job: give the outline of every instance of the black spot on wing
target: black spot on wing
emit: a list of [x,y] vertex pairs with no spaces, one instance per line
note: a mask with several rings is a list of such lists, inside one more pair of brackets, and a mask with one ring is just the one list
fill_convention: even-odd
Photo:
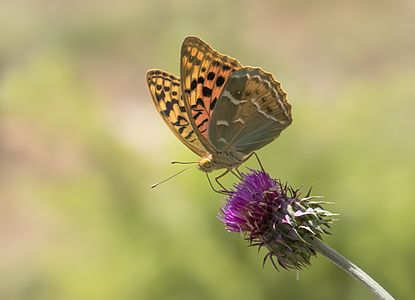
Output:
[[205,105],[202,98],[198,98],[195,105],[196,107],[199,106],[203,106],[201,107],[205,108]]
[[189,123],[187,119],[182,116],[179,115],[176,122],[172,122],[173,125],[176,126],[185,126],[189,125]]
[[222,76],[219,76],[216,80],[216,84],[219,88],[220,87],[224,84],[225,80],[226,79]]
[[215,77],[215,73],[213,72],[209,72],[207,76],[208,81],[209,80],[213,80]]
[[197,82],[195,78],[191,83],[191,90],[194,90],[197,86]]
[[196,112],[206,111],[204,110],[206,110],[205,105],[202,98],[199,97],[194,105],[191,105],[191,109]]
[[208,123],[208,119],[206,117],[201,123],[197,125],[198,128],[202,127],[207,121]]
[[189,141],[189,139],[191,139],[194,134],[194,131],[193,130],[189,132],[188,135],[184,136],[185,139]]
[[194,120],[198,120],[196,119],[202,115],[202,113],[203,112],[199,111],[193,116]]
[[163,90],[159,93],[156,93],[156,98],[158,102],[159,102],[165,98],[165,94]]
[[175,104],[179,105],[178,100],[176,99],[171,99],[173,100],[165,103],[166,107],[165,111],[168,112],[168,115],[172,109],[173,111],[173,107]]
[[210,110],[213,110],[216,104],[217,100],[216,96],[210,104],[210,108],[209,106]]
[[212,89],[209,88],[205,86],[204,88],[203,86],[202,93],[204,97],[210,97],[212,94]]

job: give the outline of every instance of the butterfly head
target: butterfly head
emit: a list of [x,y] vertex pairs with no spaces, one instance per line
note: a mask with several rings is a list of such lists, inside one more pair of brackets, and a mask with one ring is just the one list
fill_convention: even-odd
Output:
[[214,165],[211,157],[209,156],[210,157],[205,157],[199,160],[197,166],[199,169],[205,172],[210,172],[214,170]]

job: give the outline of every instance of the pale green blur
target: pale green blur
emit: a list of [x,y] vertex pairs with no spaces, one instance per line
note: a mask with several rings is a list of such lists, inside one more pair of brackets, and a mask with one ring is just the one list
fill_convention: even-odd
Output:
[[[325,1],[116,1],[0,1],[0,299],[68,300],[173,299],[374,299],[370,292],[320,255],[312,260],[312,266],[297,278],[294,271],[276,271],[270,264],[261,269],[264,253],[248,247],[240,236],[226,232],[216,215],[225,199],[211,190],[203,173],[194,168],[155,189],[148,187],[183,168],[169,164],[170,160],[193,161],[198,158],[173,136],[154,109],[145,84],[145,71],[151,68],[160,68],[179,75],[179,47],[186,35],[197,35],[219,51],[239,59],[242,64],[261,67],[270,72],[281,82],[293,107],[293,124],[275,141],[258,152],[270,174],[305,190],[313,186],[313,193],[337,203],[327,209],[341,213],[341,220],[333,226],[333,235],[326,238],[326,242],[352,260],[376,279],[398,299],[412,299],[415,279],[415,158],[415,25],[415,6],[412,1],[343,1],[336,4]],[[228,176],[224,182],[229,186],[234,178]],[[253,159],[247,165],[258,167]]]

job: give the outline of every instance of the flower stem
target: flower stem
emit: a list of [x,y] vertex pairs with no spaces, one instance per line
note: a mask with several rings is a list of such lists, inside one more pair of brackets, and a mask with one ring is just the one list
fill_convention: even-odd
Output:
[[315,250],[323,255],[352,276],[353,277],[367,286],[379,299],[390,300],[394,300],[394,298],[380,285],[372,278],[368,275],[362,270],[339,253],[321,241],[320,239],[314,238],[312,241],[313,247]]

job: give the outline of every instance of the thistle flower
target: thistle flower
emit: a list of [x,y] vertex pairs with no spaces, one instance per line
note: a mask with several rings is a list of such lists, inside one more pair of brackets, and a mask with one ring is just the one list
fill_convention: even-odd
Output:
[[234,191],[229,192],[227,201],[220,211],[219,216],[228,231],[241,233],[250,244],[268,248],[268,252],[264,258],[264,265],[268,258],[278,270],[277,263],[285,269],[295,269],[300,270],[310,264],[310,258],[318,253],[323,255],[352,276],[363,283],[377,295],[379,299],[393,299],[393,297],[368,275],[339,253],[322,242],[322,238],[325,234],[329,234],[330,224],[335,221],[334,217],[338,215],[323,209],[321,205],[329,202],[318,201],[316,196],[309,196],[310,192],[301,199],[299,191],[270,177],[266,172],[250,170],[249,174],[242,174],[242,181],[234,187]]
[[269,251],[265,257],[264,264],[268,257],[276,268],[275,258],[279,265],[286,269],[299,269],[310,264],[310,257],[317,254],[311,243],[314,238],[321,238],[323,234],[328,234],[330,226],[335,215],[323,209],[320,205],[327,202],[313,201],[316,197],[307,196],[300,199],[298,191],[271,178],[265,171],[253,171],[248,174],[243,174],[243,181],[235,186],[235,191],[230,192],[229,199],[221,210],[220,218],[225,224],[226,229],[231,232],[241,232],[251,245],[265,246]]

